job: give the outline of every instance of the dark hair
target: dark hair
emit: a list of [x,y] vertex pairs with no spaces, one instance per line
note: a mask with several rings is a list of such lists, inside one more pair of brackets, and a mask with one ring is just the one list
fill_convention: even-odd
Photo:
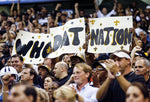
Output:
[[33,102],[36,102],[37,98],[37,92],[34,86],[25,85],[20,83],[16,83],[13,87],[17,87],[21,86],[25,87],[24,91],[23,91],[26,96],[31,96],[29,95],[33,96]]
[[34,75],[33,82],[35,84],[39,84],[37,80],[37,72],[32,68],[26,67],[28,68],[23,68],[26,69],[30,69],[30,76],[33,75]]
[[24,91],[25,95],[28,96],[32,95],[33,97],[33,102],[36,102],[37,97],[37,93],[35,88],[32,86],[26,86],[25,90]]
[[23,61],[23,57],[20,55],[16,54],[14,55],[10,58],[18,57],[22,63]]
[[11,26],[13,23],[11,21],[7,21],[7,26],[10,27],[11,27]]
[[35,78],[37,75],[36,71],[32,68],[27,68],[30,69],[30,75],[34,75]]
[[138,82],[134,82],[130,85],[133,86],[135,86],[139,88],[142,93],[144,97],[145,98],[149,98],[149,94],[148,89],[146,85],[147,84],[145,84]]
[[67,15],[63,13],[62,14],[61,16],[63,16],[67,17]]

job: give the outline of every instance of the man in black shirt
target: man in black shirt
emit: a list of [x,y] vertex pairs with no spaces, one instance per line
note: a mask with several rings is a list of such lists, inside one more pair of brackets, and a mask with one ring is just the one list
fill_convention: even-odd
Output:
[[69,80],[70,76],[68,74],[68,65],[64,62],[57,62],[55,65],[54,70],[53,68],[54,75],[57,79],[59,86],[62,86],[63,85]]
[[104,83],[102,85],[99,89],[96,96],[99,101],[106,102],[125,102],[125,93],[127,89],[131,84],[131,83],[136,81],[140,82],[145,83],[144,77],[136,75],[132,70],[130,66],[130,56],[129,56],[127,51],[123,50],[119,50],[110,55],[111,60],[110,58],[108,61],[107,59],[105,63],[107,67],[108,72],[108,76]]

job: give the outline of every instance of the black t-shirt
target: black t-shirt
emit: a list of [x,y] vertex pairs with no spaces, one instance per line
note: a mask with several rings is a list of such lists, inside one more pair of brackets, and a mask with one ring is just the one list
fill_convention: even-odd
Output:
[[[99,102],[125,102],[125,93],[120,86],[117,80],[118,79],[114,79],[112,83],[111,83],[107,92],[107,94],[105,98],[101,101]],[[130,73],[124,76],[126,80],[127,79],[129,82],[133,83],[131,82],[140,82],[145,83],[145,80],[143,76],[136,75],[134,72],[130,72]]]
[[148,89],[150,93],[150,77],[146,82],[146,84],[148,88]]
[[61,86],[63,85],[69,80],[70,76],[69,75],[60,80],[57,80],[57,81],[60,87]]

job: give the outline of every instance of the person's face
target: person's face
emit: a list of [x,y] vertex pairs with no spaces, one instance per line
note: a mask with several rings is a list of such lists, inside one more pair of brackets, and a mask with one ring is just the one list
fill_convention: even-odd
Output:
[[69,55],[66,55],[63,57],[63,61],[68,64],[71,62],[70,57]]
[[97,18],[97,13],[95,13],[97,12],[93,13],[93,18]]
[[30,100],[31,99],[27,97],[24,92],[25,88],[24,86],[16,86],[11,89],[11,94],[12,95],[8,96],[8,101],[11,102],[33,102]]
[[49,89],[49,94],[51,98],[53,95],[54,90],[55,90],[59,87],[57,83],[53,82],[51,84],[50,82]]
[[82,16],[84,16],[84,11],[80,11],[80,16],[84,17]]
[[12,57],[12,65],[17,71],[19,74],[21,72],[23,67],[23,62],[18,58],[20,57]]
[[43,64],[46,65],[50,66],[48,67],[51,68],[52,60],[51,59],[48,59],[44,60]]
[[44,81],[44,89],[48,90],[49,86],[52,81],[53,80],[49,77],[46,77]]
[[129,65],[130,61],[128,59],[116,57],[115,59],[114,59],[117,64],[119,67],[120,72],[122,72],[122,73],[127,69],[125,68]]
[[74,65],[80,62],[80,59],[78,58],[72,58],[71,61],[72,67],[74,67]]
[[48,22],[54,22],[54,20],[50,15],[48,18]]
[[143,95],[139,88],[135,86],[130,86],[127,91],[126,94],[126,102],[146,102],[144,100],[144,96]]
[[55,97],[55,102],[70,102],[68,100],[60,97],[56,98]]
[[54,69],[53,68],[54,76],[57,78],[59,78],[61,74],[62,71],[60,67],[60,64],[56,63]]
[[102,12],[105,16],[107,13],[107,9],[105,8],[104,9],[103,7]]
[[8,16],[7,21],[12,21],[10,22],[15,23],[15,21],[13,17],[9,17]]
[[15,24],[12,24],[11,27],[11,31],[17,32],[16,31],[17,29]]
[[21,73],[21,81],[29,81],[31,79],[30,76],[30,69],[23,69],[23,71]]
[[4,43],[0,43],[0,51],[3,51],[5,43],[4,45]]
[[16,76],[12,74],[10,78],[9,84],[8,82],[9,87],[13,87],[11,86],[15,85],[16,81]]
[[5,26],[5,29],[8,30],[10,29],[10,24],[7,23]]
[[144,64],[144,60],[137,60],[135,63],[135,73],[138,75],[146,75],[144,74],[148,73],[149,69],[148,71],[148,67],[147,69],[146,66]]
[[37,20],[33,20],[33,22],[32,23],[36,26],[38,26],[38,24]]
[[7,22],[5,21],[3,21],[2,25],[3,27],[6,26]]
[[121,3],[117,3],[119,4],[117,5],[119,9],[122,9],[122,4]]
[[12,66],[11,58],[9,58],[9,60],[7,62],[7,66]]
[[139,36],[141,39],[142,40],[146,38],[146,36],[142,31],[141,33],[140,31]]
[[38,71],[41,78],[44,79],[48,74],[47,70],[44,68],[39,68]]
[[17,14],[17,11],[15,9],[13,13],[16,17]]
[[40,30],[39,29],[35,29],[34,32],[35,33],[40,33]]
[[27,12],[30,16],[31,14],[31,10],[29,9],[27,9]]
[[94,69],[92,75],[93,79],[93,83],[96,83],[96,85],[98,80],[101,86],[107,77],[107,71],[103,68],[101,66],[97,66],[95,69],[95,71]]
[[18,22],[18,29],[21,30],[23,29],[23,25],[22,22]]
[[140,13],[140,18],[144,18],[145,17],[144,13]]
[[66,19],[67,17],[63,15],[62,14],[61,19],[62,21],[66,21]]
[[84,83],[86,81],[88,81],[89,73],[85,73],[81,68],[75,67],[74,68],[73,72],[74,76],[74,80],[76,84],[80,85]]
[[16,21],[17,22],[21,21],[21,17],[17,16]]

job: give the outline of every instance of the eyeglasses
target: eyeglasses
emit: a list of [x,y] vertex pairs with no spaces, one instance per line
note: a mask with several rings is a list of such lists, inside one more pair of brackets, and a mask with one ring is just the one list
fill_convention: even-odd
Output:
[[143,66],[135,66],[135,68],[143,68]]
[[93,71],[98,71],[96,70],[103,71],[107,71],[103,68],[94,68]]

